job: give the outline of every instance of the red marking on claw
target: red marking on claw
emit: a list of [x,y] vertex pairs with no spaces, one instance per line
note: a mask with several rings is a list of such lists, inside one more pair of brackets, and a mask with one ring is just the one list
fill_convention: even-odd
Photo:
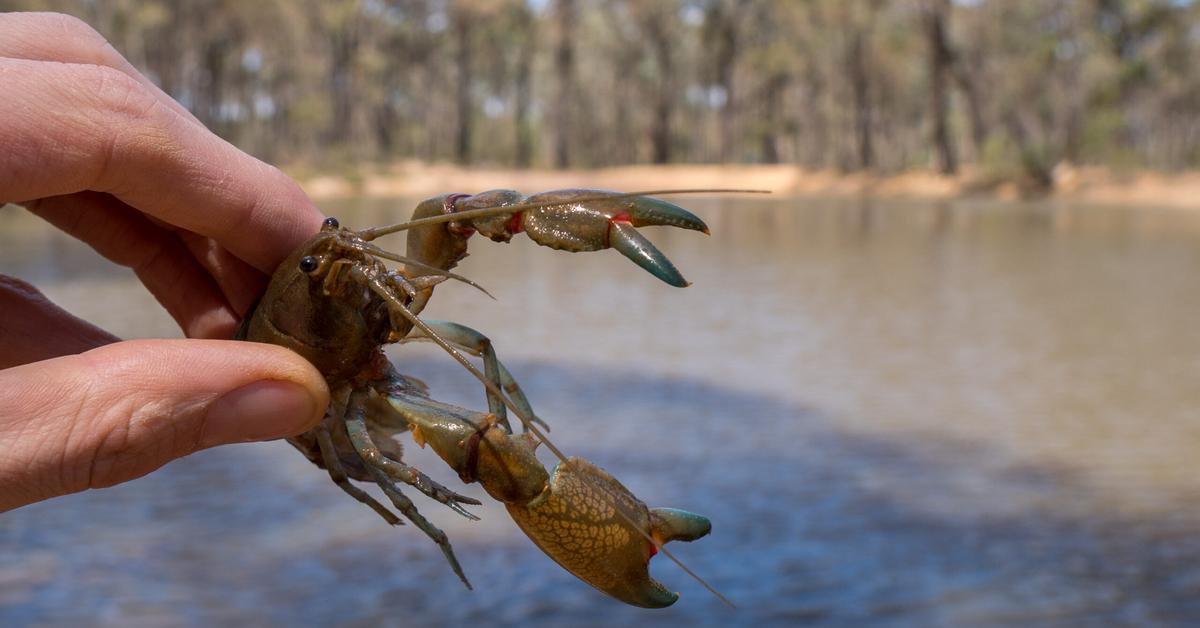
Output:
[[651,557],[655,556],[658,552],[658,548],[654,544],[650,544],[649,546],[650,556]]
[[[443,212],[450,215],[456,211],[456,203],[459,199],[467,197],[471,195],[460,193],[454,193],[446,196],[443,205]],[[465,238],[469,238],[475,233],[475,229],[463,226],[457,222],[452,222],[447,224],[447,230],[451,233]]]
[[610,248],[610,242],[612,226],[616,223],[632,224],[631,216],[626,212],[620,212],[609,218],[609,227],[605,232],[605,239],[603,244],[603,248]]
[[523,226],[522,222],[523,216],[523,212],[519,211],[513,214],[509,221],[507,227],[509,234],[516,234],[523,231]]

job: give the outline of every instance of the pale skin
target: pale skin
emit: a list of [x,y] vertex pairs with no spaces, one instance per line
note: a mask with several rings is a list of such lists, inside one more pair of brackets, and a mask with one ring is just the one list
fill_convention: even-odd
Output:
[[78,19],[56,14],[0,13],[0,182],[0,201],[21,205],[118,264],[129,267],[185,332],[188,339],[124,341],[60,308],[19,278],[0,276],[0,512],[42,500],[135,479],[176,458],[220,444],[279,438],[304,432],[319,422],[329,401],[324,379],[308,362],[284,348],[228,340],[278,262],[320,228],[323,215],[288,176],[219,139],[133,67],[95,31]]

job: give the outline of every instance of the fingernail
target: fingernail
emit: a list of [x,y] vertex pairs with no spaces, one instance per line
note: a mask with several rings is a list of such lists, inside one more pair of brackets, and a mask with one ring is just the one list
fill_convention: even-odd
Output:
[[295,434],[309,424],[317,409],[315,400],[308,390],[294,382],[268,380],[252,383],[227,393],[212,404],[209,408],[201,441],[203,448],[220,444],[266,440]]

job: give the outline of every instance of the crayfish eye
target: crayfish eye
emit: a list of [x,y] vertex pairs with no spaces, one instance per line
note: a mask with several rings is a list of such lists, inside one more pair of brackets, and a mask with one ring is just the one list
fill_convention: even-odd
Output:
[[334,217],[327,217],[323,222],[323,228],[333,230],[339,228],[340,224],[338,220]]
[[301,258],[299,262],[299,269],[303,272],[310,273],[316,270],[318,266],[318,260],[312,255]]

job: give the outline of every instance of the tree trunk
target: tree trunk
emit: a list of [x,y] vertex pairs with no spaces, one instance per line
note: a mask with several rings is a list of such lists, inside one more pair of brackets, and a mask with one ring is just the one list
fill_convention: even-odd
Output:
[[653,119],[651,131],[652,153],[652,162],[658,164],[665,164],[671,162],[672,150],[671,122],[675,103],[674,92],[672,47],[674,43],[669,37],[665,20],[670,18],[661,13],[655,12],[649,16],[646,25],[647,34],[651,42],[653,56],[657,70],[658,86],[653,111]]
[[227,84],[226,73],[226,54],[229,42],[222,36],[218,35],[205,43],[201,54],[203,70],[204,89],[198,95],[196,101],[196,115],[206,126],[212,129],[219,135],[224,135],[226,123],[222,120],[220,108],[223,101],[225,88]]
[[570,166],[570,151],[572,119],[571,115],[574,104],[575,80],[575,50],[574,46],[576,15],[576,7],[575,0],[558,0],[557,7],[558,29],[558,39],[554,59],[558,86],[557,101],[554,108],[555,143],[554,154],[556,168],[565,169]]
[[872,111],[870,99],[869,82],[865,48],[865,34],[860,30],[856,30],[852,36],[848,54],[848,68],[852,86],[855,120],[855,135],[857,140],[859,169],[868,170],[874,166],[874,159],[872,135]]
[[360,32],[360,23],[357,15],[350,15],[329,26],[328,37],[330,52],[329,92],[332,115],[327,131],[327,142],[353,146],[353,114],[356,107],[357,89],[354,78],[355,65],[361,39]]
[[522,40],[518,54],[514,84],[515,96],[514,111],[515,133],[515,165],[519,168],[527,168],[532,164],[533,148],[533,131],[529,113],[532,97],[532,68],[537,38],[532,14],[524,9],[521,15]]
[[981,159],[989,130],[984,116],[982,98],[978,85],[961,56],[956,56],[952,66],[955,80],[966,101],[967,109],[971,132],[971,146],[973,155],[976,162]]
[[948,78],[952,55],[946,38],[945,24],[950,8],[949,0],[933,0],[931,6],[927,7],[926,22],[930,59],[929,109],[932,120],[932,132],[938,172],[951,176],[957,172],[957,160],[948,124]]
[[730,161],[734,154],[736,139],[735,133],[736,111],[734,84],[736,63],[739,51],[738,24],[738,12],[747,5],[736,3],[732,4],[716,3],[708,14],[709,28],[708,38],[715,51],[713,62],[713,69],[716,81],[722,90],[724,98],[719,114],[719,161],[724,162]]
[[465,11],[455,11],[452,15],[453,26],[452,30],[456,45],[455,63],[457,76],[456,96],[455,159],[457,163],[465,165],[471,162],[473,123],[473,105],[471,92],[472,80],[472,30],[471,16]]
[[1052,172],[1043,150],[1035,145],[1028,129],[1019,112],[1015,110],[1009,110],[1005,117],[1005,123],[1014,142],[1017,146],[1022,167],[1024,171],[1037,186],[1044,189],[1049,189],[1053,184]]
[[770,164],[776,164],[780,162],[780,158],[777,133],[782,127],[780,117],[782,96],[788,80],[787,74],[774,74],[768,80],[765,87],[763,96],[765,125],[761,138],[761,143],[762,162]]
[[351,66],[353,57],[353,47],[351,42],[344,38],[333,36],[330,68],[330,91],[332,115],[328,132],[329,140],[336,142],[346,141],[350,137],[354,91]]

